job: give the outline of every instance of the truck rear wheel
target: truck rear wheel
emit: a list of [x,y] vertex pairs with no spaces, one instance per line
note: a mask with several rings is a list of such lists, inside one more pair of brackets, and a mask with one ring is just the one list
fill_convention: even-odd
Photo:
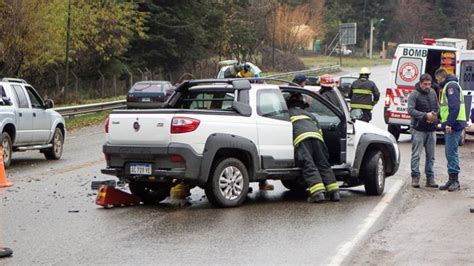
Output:
[[131,181],[129,183],[129,187],[132,194],[141,198],[142,202],[146,204],[157,204],[163,200],[170,195],[170,191],[172,183],[149,182]]
[[385,184],[385,168],[383,156],[380,150],[370,150],[364,158],[365,163],[362,167],[361,172],[361,176],[364,180],[364,184],[367,195],[380,195],[383,193]]
[[7,168],[9,167],[11,163],[12,153],[12,141],[10,136],[9,133],[5,132],[3,132],[2,135],[3,159],[4,167]]
[[395,125],[388,125],[388,130],[394,137],[398,142],[400,135],[400,131],[401,131],[399,126]]
[[59,160],[61,157],[63,152],[64,136],[60,128],[56,128],[51,143],[54,146],[44,151],[44,155],[46,159],[51,160]]
[[205,193],[210,203],[216,206],[223,207],[235,207],[240,205],[245,201],[249,187],[249,179],[248,172],[244,164],[239,160],[235,158],[228,158],[222,160],[215,165],[205,188]]

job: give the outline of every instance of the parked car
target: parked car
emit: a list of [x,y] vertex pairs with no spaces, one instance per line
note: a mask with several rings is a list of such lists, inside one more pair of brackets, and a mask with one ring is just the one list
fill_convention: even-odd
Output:
[[131,109],[134,108],[142,109],[149,108],[151,109],[156,108],[161,108],[166,100],[171,94],[173,90],[173,87],[171,83],[167,81],[141,81],[134,84],[127,94],[127,101],[126,99],[127,108]]
[[293,93],[302,93],[309,104],[307,110],[318,118],[329,153],[329,159],[338,180],[344,182],[343,187],[352,187],[364,184],[367,195],[382,195],[386,177],[394,175],[399,168],[400,154],[396,141],[391,134],[370,124],[351,116],[343,96],[337,91],[338,98],[341,102],[342,110],[336,107],[319,94],[306,89],[290,85],[256,84],[244,79],[224,80],[195,80],[182,83],[167,103],[166,108],[151,111],[143,110],[114,110],[107,119],[105,127],[106,141],[103,148],[107,164],[101,173],[115,176],[128,183],[132,194],[137,195],[146,203],[157,203],[165,199],[170,193],[170,189],[176,181],[183,181],[193,186],[204,188],[208,200],[216,206],[231,207],[241,205],[247,196],[249,183],[267,179],[278,179],[287,189],[303,192],[305,188],[296,180],[302,174],[295,162],[292,129],[285,98]]
[[53,100],[48,100],[44,101],[32,86],[25,81],[20,79],[5,78],[0,81],[0,91],[1,95],[0,104],[0,127],[2,131],[1,140],[3,151],[3,160],[5,167],[10,166],[13,152],[32,150],[38,150],[45,155],[46,159],[56,160],[61,159],[66,131],[64,118],[58,113],[51,109],[54,105]]

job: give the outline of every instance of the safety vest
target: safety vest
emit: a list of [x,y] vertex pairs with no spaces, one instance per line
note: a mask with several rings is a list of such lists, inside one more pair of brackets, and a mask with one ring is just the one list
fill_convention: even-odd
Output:
[[448,102],[446,94],[446,90],[449,83],[453,83],[457,84],[459,88],[460,98],[461,103],[460,106],[459,112],[456,119],[458,121],[466,121],[466,116],[464,99],[463,92],[461,87],[458,83],[454,81],[450,81],[445,84],[441,93],[440,108],[441,123],[442,123],[446,122],[449,114],[449,109]]
[[[321,129],[319,129],[315,131],[309,131],[303,132],[299,134],[295,137],[293,142],[294,146],[296,146],[302,141],[308,138],[315,138],[321,140],[324,144],[323,134]],[[290,117],[290,121],[293,123],[293,127],[297,121],[304,120],[310,120],[311,122],[315,122],[309,116],[305,115],[295,115]]]

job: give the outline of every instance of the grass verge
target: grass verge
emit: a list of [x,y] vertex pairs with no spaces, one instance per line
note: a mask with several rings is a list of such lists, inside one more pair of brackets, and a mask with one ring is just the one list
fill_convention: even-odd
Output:
[[[390,59],[384,59],[376,58],[372,59],[356,57],[342,57],[342,67],[367,67],[379,65],[386,65],[391,64],[392,60]],[[334,65],[339,64],[339,57],[331,56],[301,56],[300,58],[304,63],[307,68],[318,67],[330,65]]]
[[111,111],[106,111],[98,113],[97,113],[78,116],[65,118],[66,126],[66,127],[68,131],[75,130],[104,122],[107,116],[110,112]]

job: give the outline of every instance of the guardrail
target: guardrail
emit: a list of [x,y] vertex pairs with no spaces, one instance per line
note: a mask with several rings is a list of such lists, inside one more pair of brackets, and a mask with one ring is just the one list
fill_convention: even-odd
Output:
[[328,73],[333,73],[340,70],[340,65],[333,65],[325,67],[311,69],[305,70],[297,71],[282,73],[266,76],[264,77],[267,78],[282,78],[290,76],[299,75],[297,74],[312,75],[319,75],[327,72]]
[[115,101],[100,103],[82,105],[63,107],[58,108],[54,108],[54,110],[61,114],[62,116],[66,117],[70,117],[92,113],[96,113],[98,112],[110,110],[123,108],[126,107],[126,100],[118,100],[116,101]]

